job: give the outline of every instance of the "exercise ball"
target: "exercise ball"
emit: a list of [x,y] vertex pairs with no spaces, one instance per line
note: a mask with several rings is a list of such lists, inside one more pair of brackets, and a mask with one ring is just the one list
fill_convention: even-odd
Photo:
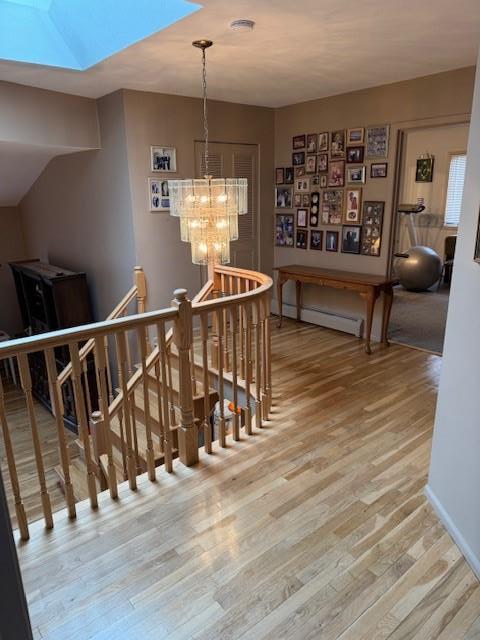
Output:
[[400,282],[405,289],[413,291],[425,291],[439,280],[442,270],[442,261],[438,254],[431,248],[424,246],[413,246],[405,254],[396,254],[395,271]]

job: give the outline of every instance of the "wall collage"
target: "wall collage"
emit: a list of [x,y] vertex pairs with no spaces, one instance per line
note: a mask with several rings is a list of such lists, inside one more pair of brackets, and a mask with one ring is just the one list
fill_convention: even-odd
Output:
[[389,125],[371,127],[296,135],[292,142],[292,166],[276,168],[275,206],[276,210],[275,244],[279,247],[294,247],[307,250],[321,250],[380,257],[385,201],[362,200],[362,185],[367,181],[367,167],[364,163],[365,159],[371,159],[369,180],[387,178],[388,163]]

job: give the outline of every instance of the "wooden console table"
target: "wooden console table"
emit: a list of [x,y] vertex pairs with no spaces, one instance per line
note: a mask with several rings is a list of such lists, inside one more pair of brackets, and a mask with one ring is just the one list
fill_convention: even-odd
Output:
[[393,286],[398,284],[398,280],[381,276],[357,273],[298,265],[289,265],[275,268],[278,273],[277,289],[278,293],[279,317],[279,327],[281,327],[283,314],[283,285],[289,280],[294,280],[296,284],[297,321],[300,321],[300,317],[302,302],[302,291],[303,283],[307,283],[358,292],[366,302],[366,326],[364,335],[366,353],[371,354],[371,333],[374,310],[377,298],[383,293],[384,297],[382,329],[382,342],[388,346],[388,328],[393,298]]

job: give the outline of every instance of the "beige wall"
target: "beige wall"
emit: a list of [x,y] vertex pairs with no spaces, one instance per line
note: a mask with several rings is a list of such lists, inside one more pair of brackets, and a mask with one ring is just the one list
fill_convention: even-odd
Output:
[[[388,178],[369,180],[369,169],[371,161],[367,161],[367,181],[363,188],[363,199],[382,200],[386,202],[382,249],[380,258],[344,254],[281,248],[275,248],[275,265],[296,263],[383,275],[387,272],[392,215],[397,136],[400,129],[468,120],[471,109],[474,75],[474,67],[459,70],[308,102],[277,109],[275,113],[275,166],[291,166],[292,137],[297,134],[326,131],[379,124],[391,124],[388,162]],[[310,308],[357,318],[363,314],[363,305],[356,295],[324,289],[320,292],[307,286],[304,298],[304,305]],[[294,292],[290,282],[286,287],[285,300],[293,303]],[[379,335],[379,312],[374,327],[374,334]]]
[[8,262],[24,259],[26,256],[19,209],[13,207],[0,207],[0,330],[7,331],[12,337],[17,332],[21,331],[22,325],[20,311],[18,307],[14,283]]
[[[161,307],[169,304],[175,287],[185,287],[192,296],[200,289],[200,269],[192,264],[189,245],[180,241],[179,220],[166,213],[149,213],[147,180],[149,176],[161,175],[150,173],[150,145],[165,145],[177,147],[177,174],[168,174],[169,177],[195,177],[194,142],[203,139],[202,105],[199,99],[142,92],[125,91],[125,112],[129,167],[132,192],[133,214],[137,260],[146,270],[149,289],[149,305]],[[272,269],[273,257],[272,237],[273,209],[272,199],[274,118],[271,109],[213,101],[209,101],[208,110],[211,141],[258,144],[260,156],[259,227],[261,252],[261,270],[270,273]]]
[[86,272],[88,279],[96,319],[104,319],[132,284],[132,271],[135,264],[135,258],[130,187],[129,182],[122,92],[117,92],[97,101],[102,143],[102,149],[61,156],[52,160],[20,205],[27,252],[30,257],[37,257],[66,268]]

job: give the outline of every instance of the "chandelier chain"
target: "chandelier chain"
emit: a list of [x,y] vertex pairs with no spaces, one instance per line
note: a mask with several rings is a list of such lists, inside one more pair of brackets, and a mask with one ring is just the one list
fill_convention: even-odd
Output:
[[205,152],[205,167],[206,175],[209,175],[209,151],[208,144],[209,132],[208,128],[207,105],[207,81],[206,62],[206,58],[205,47],[202,50],[202,60],[203,72],[202,76],[203,92],[203,120],[204,130]]

